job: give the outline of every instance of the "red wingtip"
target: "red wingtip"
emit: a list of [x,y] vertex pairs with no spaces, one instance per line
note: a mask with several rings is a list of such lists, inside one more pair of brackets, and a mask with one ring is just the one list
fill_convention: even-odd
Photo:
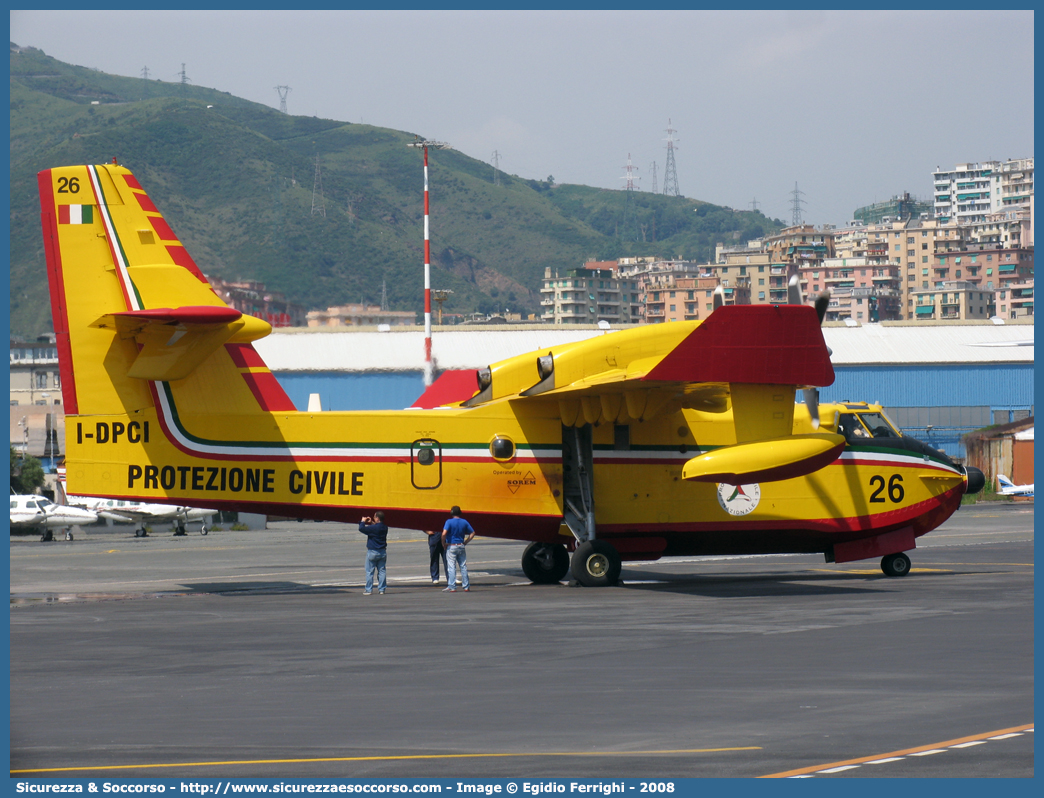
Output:
[[650,381],[707,382],[826,386],[833,384],[834,374],[815,309],[804,305],[735,305],[718,308],[643,378]]

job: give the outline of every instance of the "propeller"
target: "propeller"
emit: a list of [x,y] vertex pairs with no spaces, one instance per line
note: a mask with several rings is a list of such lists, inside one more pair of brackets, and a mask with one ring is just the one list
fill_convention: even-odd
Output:
[[[819,405],[819,389],[814,387],[803,387],[802,392],[804,402],[809,411],[813,429],[818,430],[820,426]],[[797,305],[804,304],[798,275],[793,275],[788,282],[788,303]],[[822,291],[817,297],[814,304],[821,326],[824,320],[829,303],[830,295],[829,289]],[[832,350],[827,346],[828,355],[832,355]]]

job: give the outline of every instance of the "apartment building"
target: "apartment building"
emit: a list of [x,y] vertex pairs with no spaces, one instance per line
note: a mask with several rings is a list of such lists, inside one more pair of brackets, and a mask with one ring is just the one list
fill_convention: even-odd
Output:
[[[648,323],[658,323],[696,320],[707,317],[713,310],[713,291],[720,283],[716,276],[706,276],[672,278],[665,282],[652,285],[647,292],[645,311],[645,318]],[[726,304],[749,304],[749,293],[735,287],[724,288],[726,292]]]
[[208,281],[216,294],[231,307],[244,313],[267,321],[274,327],[300,327],[306,324],[306,313],[304,307],[288,301],[281,292],[269,290],[263,282],[246,280],[236,281],[226,281],[219,278],[208,276]]
[[407,326],[417,324],[417,312],[384,310],[378,305],[367,305],[359,303],[330,307],[325,310],[308,311],[307,316],[307,326],[311,328],[324,327],[350,327],[387,325],[392,326]]
[[918,321],[943,320],[961,320],[988,319],[996,315],[995,292],[969,282],[956,280],[943,282],[940,287],[926,290],[916,290],[911,292],[915,305],[914,319]]
[[620,269],[621,277],[632,280],[637,284],[639,292],[639,320],[651,323],[679,320],[685,318],[684,303],[678,295],[677,280],[700,277],[701,267],[692,262],[680,260],[661,260],[645,258],[637,258],[629,262],[621,261]]
[[1033,195],[1033,158],[1004,161],[987,161],[979,163],[960,163],[952,170],[937,169],[933,174],[934,199],[934,216],[944,222],[954,222],[960,225],[968,225],[986,220],[986,216],[1008,210],[1029,209]]
[[546,267],[541,289],[542,322],[558,324],[595,324],[601,321],[618,324],[638,323],[641,319],[640,285],[636,276],[623,274],[621,270],[610,265],[617,262],[591,262],[580,268],[568,271],[565,275],[553,274],[550,267]]

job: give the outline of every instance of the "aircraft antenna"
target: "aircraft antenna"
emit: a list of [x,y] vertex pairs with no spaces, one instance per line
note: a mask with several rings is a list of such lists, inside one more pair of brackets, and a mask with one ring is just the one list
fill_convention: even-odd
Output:
[[672,127],[670,117],[669,123],[666,131],[668,135],[666,139],[667,143],[666,147],[667,153],[664,177],[664,183],[663,194],[669,196],[680,196],[674,155],[675,145],[674,135],[677,131]]
[[425,386],[430,386],[433,380],[433,366],[431,356],[431,303],[430,270],[429,204],[428,173],[428,148],[445,149],[450,147],[447,143],[418,139],[407,144],[407,146],[423,149],[424,157],[424,295],[425,321],[425,338],[424,347],[425,353],[424,382]]
[[322,186],[319,155],[317,153],[315,161],[315,173],[313,187],[311,215],[322,215],[325,219],[325,204]]
[[277,86],[275,88],[279,95],[280,99],[280,113],[288,114],[286,100],[287,96],[292,89],[288,86]]
[[795,182],[795,189],[791,192],[792,198],[791,202],[792,206],[792,226],[798,226],[802,224],[802,218],[801,205],[806,203],[800,197],[804,192],[799,191],[797,182]]
[[492,154],[493,173],[494,177],[492,182],[497,186],[501,185],[500,177],[499,164],[500,157],[499,152],[495,150]]

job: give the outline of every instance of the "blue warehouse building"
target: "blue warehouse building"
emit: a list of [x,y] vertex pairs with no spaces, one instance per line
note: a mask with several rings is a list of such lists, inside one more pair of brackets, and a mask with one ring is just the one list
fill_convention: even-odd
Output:
[[[901,429],[954,457],[963,458],[962,435],[983,427],[1033,416],[1034,378],[1032,323],[885,323],[849,327],[842,324],[824,326],[824,337],[832,352],[836,382],[820,391],[821,402],[860,401],[880,403]],[[414,328],[381,332],[372,329],[342,330],[280,330],[254,344],[298,408],[307,409],[310,394],[319,394],[323,410],[403,409],[423,393],[423,333]],[[476,369],[521,353],[606,334],[604,330],[542,325],[523,328],[455,327],[433,333],[433,354],[439,369]]]

